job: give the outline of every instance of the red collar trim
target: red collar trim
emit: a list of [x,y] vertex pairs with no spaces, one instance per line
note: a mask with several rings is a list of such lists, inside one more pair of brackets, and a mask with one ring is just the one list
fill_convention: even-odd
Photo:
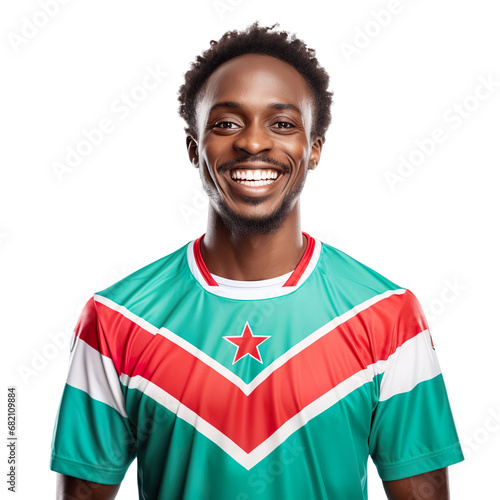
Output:
[[314,250],[315,244],[315,240],[308,233],[302,232],[306,238],[307,242],[307,246],[305,251],[299,263],[295,269],[292,274],[283,286],[296,286],[308,265],[312,257]]
[[[292,274],[284,284],[283,287],[296,286],[310,262],[315,249],[315,240],[307,233],[303,232],[302,234],[306,237],[307,243],[306,249],[301,259]],[[208,270],[202,256],[200,245],[201,241],[205,234],[204,234],[194,241],[193,248],[194,256],[196,264],[199,270],[206,282],[208,286],[219,286]]]
[[200,243],[205,234],[204,234],[195,240],[193,247],[195,261],[203,277],[209,286],[219,286],[217,282],[213,278],[206,266],[202,256],[200,247]]

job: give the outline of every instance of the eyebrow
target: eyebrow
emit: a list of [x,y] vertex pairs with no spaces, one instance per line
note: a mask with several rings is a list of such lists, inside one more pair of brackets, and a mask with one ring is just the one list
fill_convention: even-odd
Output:
[[[290,109],[302,114],[299,108],[293,104],[287,103],[273,103],[267,106],[268,109],[274,109],[279,110]],[[217,103],[210,108],[210,113],[215,109],[222,107],[226,107],[240,109],[243,107],[239,103],[232,101],[225,101]]]

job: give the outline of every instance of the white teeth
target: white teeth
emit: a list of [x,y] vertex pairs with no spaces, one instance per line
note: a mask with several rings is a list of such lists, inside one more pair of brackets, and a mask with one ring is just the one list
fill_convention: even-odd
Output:
[[257,187],[265,185],[270,184],[275,181],[269,179],[267,180],[253,181],[241,180],[237,180],[237,182],[242,184],[254,187]]
[[280,174],[275,170],[245,170],[235,169],[231,171],[231,178],[235,180],[248,181],[253,181],[251,185],[257,186],[262,185],[257,182],[266,181],[265,184],[268,184],[276,179]]

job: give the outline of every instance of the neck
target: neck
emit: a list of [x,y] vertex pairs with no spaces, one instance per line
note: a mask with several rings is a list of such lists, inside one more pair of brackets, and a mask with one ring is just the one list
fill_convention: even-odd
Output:
[[211,273],[225,278],[244,281],[251,281],[268,279],[283,275],[294,270],[301,258],[306,248],[306,238],[301,234],[299,207],[297,203],[283,223],[279,228],[271,233],[243,236],[230,233],[216,212],[210,207],[207,231],[201,243],[201,253],[207,267]]

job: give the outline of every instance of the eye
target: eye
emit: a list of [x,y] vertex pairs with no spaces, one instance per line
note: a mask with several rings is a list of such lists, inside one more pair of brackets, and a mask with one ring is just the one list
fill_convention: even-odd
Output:
[[276,128],[283,129],[293,128],[295,126],[291,123],[286,121],[278,121],[273,124],[278,126]]
[[214,128],[233,129],[237,127],[238,126],[234,123],[229,121],[221,121],[219,122],[215,122],[213,126]]

